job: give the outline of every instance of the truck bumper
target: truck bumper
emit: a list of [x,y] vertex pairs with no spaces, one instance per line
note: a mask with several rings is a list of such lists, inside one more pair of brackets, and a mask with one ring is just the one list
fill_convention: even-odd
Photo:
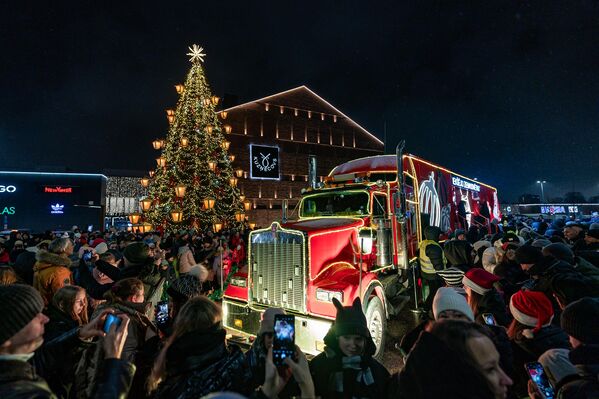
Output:
[[[247,303],[234,301],[225,298],[222,303],[223,313],[223,324],[232,335],[234,341],[250,342],[250,338],[255,337],[260,328],[260,323],[263,313],[268,307],[252,306],[251,308]],[[295,327],[296,331],[295,338],[296,343],[305,354],[316,355],[324,350],[324,337],[330,328],[332,321],[327,319],[313,317],[301,314],[295,314]]]

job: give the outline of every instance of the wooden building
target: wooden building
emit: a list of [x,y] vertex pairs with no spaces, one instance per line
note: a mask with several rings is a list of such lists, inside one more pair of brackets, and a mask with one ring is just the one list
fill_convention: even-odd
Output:
[[295,209],[303,188],[308,187],[308,160],[310,155],[315,155],[317,162],[317,174],[320,179],[327,175],[334,166],[352,159],[381,154],[385,151],[383,142],[315,93],[306,86],[296,88],[222,110],[220,115],[224,126],[230,126],[231,133],[226,137],[231,143],[229,152],[234,155],[233,167],[239,177],[238,186],[251,204],[247,216],[259,226],[266,226],[274,220],[280,220],[282,201],[288,198],[290,219],[297,216]]

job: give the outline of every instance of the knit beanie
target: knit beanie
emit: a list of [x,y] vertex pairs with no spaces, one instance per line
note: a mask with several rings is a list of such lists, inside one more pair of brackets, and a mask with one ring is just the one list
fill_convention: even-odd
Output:
[[542,250],[542,254],[545,256],[551,256],[559,260],[562,260],[567,262],[572,263],[574,259],[574,254],[570,247],[563,243],[553,243],[544,247]]
[[173,282],[167,289],[167,294],[177,301],[181,302],[185,302],[190,299],[201,295],[202,291],[201,281],[197,277],[190,275],[183,275],[173,281]]
[[461,287],[464,274],[464,271],[454,266],[450,267],[442,270],[437,271],[437,275],[442,278],[447,286],[452,287]]
[[468,287],[478,294],[483,295],[488,292],[492,289],[494,283],[500,280],[499,277],[482,269],[478,268],[472,268],[466,272],[463,278],[462,282],[464,287]]
[[599,239],[599,228],[591,228],[586,234],[586,235],[596,239]]
[[551,244],[553,242],[548,239],[544,238],[540,238],[534,240],[531,245],[532,247],[541,248]]
[[482,256],[482,263],[483,267],[487,272],[492,273],[494,269],[496,266],[496,262],[495,253],[496,249],[494,247],[490,247],[486,249],[485,249]]
[[515,254],[516,260],[519,264],[535,264],[541,260],[543,256],[541,249],[537,247],[528,245],[524,245],[517,249]]
[[107,242],[102,242],[95,246],[95,252],[99,255],[100,255],[108,251],[108,245],[105,243]]
[[148,257],[149,252],[149,248],[146,243],[140,242],[134,242],[126,246],[123,252],[123,257],[127,259],[130,263],[135,264],[141,264],[145,263]]
[[432,309],[435,320],[438,320],[438,317],[441,312],[448,310],[458,311],[466,316],[470,321],[474,322],[474,315],[464,296],[455,291],[453,288],[445,287],[440,287],[437,291],[433,300]]
[[262,334],[267,332],[274,333],[274,323],[275,315],[284,315],[287,313],[281,308],[269,308],[262,314],[262,318],[258,334]]
[[533,330],[527,329],[523,330],[523,335],[527,338],[533,338],[535,333],[543,327],[550,325],[554,315],[552,304],[545,294],[535,291],[521,290],[512,295],[510,302],[510,309],[513,317],[520,323],[529,327],[533,327]]
[[199,279],[202,283],[206,281],[207,280],[209,276],[209,272],[205,265],[203,264],[197,264],[193,266],[190,269],[188,274],[193,276]]
[[0,317],[0,346],[26,326],[43,310],[44,306],[43,300],[39,293],[31,286],[20,284],[11,284],[13,285],[0,286],[0,313],[3,317]]
[[571,303],[563,311],[561,317],[561,328],[569,335],[586,344],[599,344],[599,323],[596,321],[599,320],[599,298],[586,297]]
[[333,304],[337,309],[337,313],[334,326],[335,330],[335,334],[337,337],[347,335],[358,335],[369,338],[371,337],[370,333],[367,327],[366,317],[363,312],[361,302],[359,298],[356,298],[351,306],[347,307],[343,307],[341,303],[335,298],[333,298]]

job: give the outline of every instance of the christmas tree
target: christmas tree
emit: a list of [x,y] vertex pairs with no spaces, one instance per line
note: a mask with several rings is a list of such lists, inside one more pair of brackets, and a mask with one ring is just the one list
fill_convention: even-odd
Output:
[[175,110],[167,110],[167,115],[170,125],[166,139],[153,141],[154,148],[162,150],[160,157],[156,159],[157,167],[151,174],[151,179],[141,182],[148,186],[148,197],[146,201],[151,204],[145,215],[147,220],[155,226],[162,226],[168,230],[184,228],[219,229],[219,224],[229,226],[243,221],[242,206],[236,178],[233,173],[232,164],[232,156],[228,154],[229,144],[224,135],[230,132],[230,127],[222,125],[215,110],[219,99],[211,93],[202,64],[204,55],[201,48],[194,44],[188,53],[192,65],[184,85],[176,85],[180,97]]

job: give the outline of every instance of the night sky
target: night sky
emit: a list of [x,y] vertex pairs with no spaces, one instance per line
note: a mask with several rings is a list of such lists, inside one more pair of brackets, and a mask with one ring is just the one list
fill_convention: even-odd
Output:
[[410,152],[498,187],[503,202],[523,193],[540,193],[536,180],[547,180],[546,198],[561,196],[567,191],[581,191],[587,196],[599,194],[599,4],[595,1],[419,1],[362,2],[358,1],[316,2],[135,2],[13,2],[0,8],[0,170],[46,170],[101,171],[105,169],[149,170],[155,162],[151,139],[164,136],[168,126],[164,110],[177,104],[174,84],[183,82],[190,66],[186,47],[196,42],[206,50],[205,68],[215,95],[235,94],[244,102],[305,84],[381,139],[386,125],[388,151],[392,151],[398,139],[405,138]]

